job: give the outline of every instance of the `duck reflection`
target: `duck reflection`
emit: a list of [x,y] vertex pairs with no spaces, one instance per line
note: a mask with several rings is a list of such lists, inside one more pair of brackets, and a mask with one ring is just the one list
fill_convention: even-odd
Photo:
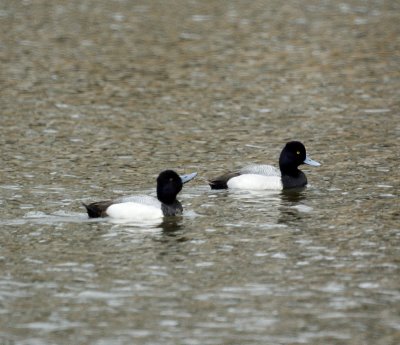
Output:
[[300,224],[304,219],[305,215],[309,212],[310,208],[303,203],[306,198],[306,188],[295,188],[297,189],[284,190],[281,194],[281,204],[279,208],[280,212],[278,223],[288,225],[292,223]]
[[117,219],[108,219],[109,222],[117,225],[120,229],[124,229],[128,232],[152,232],[159,233],[170,234],[179,230],[182,229],[182,216],[174,216],[172,217],[167,217],[159,220],[139,221]]
[[183,226],[182,217],[168,217],[170,218],[165,218],[161,225],[158,227],[163,230],[162,231],[164,235],[172,235],[176,232],[183,229]]

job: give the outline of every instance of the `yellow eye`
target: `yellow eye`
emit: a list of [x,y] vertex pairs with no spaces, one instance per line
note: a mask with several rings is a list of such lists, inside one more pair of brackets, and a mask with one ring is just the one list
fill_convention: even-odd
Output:
[[299,155],[300,153],[300,151],[295,152]]

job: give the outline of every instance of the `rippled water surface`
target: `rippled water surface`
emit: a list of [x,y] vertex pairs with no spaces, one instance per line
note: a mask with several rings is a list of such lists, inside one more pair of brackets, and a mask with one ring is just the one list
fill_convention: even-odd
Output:
[[[2,151],[0,190],[0,344],[187,344],[400,344],[400,251],[399,174],[400,5],[398,1],[173,1],[4,1],[0,5],[0,88],[0,140]],[[186,185],[179,197],[185,209],[184,216],[168,219],[161,224],[135,224],[88,220],[80,203],[137,193],[154,195],[155,177],[166,167],[182,173],[198,172],[200,177]],[[323,163],[320,168],[304,167],[310,184],[306,190],[288,193],[210,191],[205,179],[249,163],[277,164],[278,154],[287,140],[303,140],[311,157]]]

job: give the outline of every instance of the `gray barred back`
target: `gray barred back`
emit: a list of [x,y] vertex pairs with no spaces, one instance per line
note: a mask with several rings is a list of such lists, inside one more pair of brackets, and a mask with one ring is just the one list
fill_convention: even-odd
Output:
[[270,165],[250,165],[240,169],[240,174],[255,174],[267,176],[281,176],[281,174],[280,170]]
[[138,203],[150,206],[153,206],[158,208],[161,209],[161,202],[157,199],[155,197],[144,195],[133,195],[135,196],[130,196],[122,197],[118,199],[115,200],[114,203],[131,202]]

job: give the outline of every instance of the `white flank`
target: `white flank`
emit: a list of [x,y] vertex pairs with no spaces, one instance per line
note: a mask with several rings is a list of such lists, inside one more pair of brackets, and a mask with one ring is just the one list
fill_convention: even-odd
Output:
[[267,176],[255,174],[244,174],[230,179],[227,184],[229,188],[237,189],[256,190],[281,190],[283,187],[282,182],[280,176]]
[[121,203],[113,204],[107,208],[106,212],[108,216],[112,218],[119,219],[146,220],[152,220],[159,219],[163,217],[163,213],[161,208],[150,205],[143,204],[135,202],[125,202]]

